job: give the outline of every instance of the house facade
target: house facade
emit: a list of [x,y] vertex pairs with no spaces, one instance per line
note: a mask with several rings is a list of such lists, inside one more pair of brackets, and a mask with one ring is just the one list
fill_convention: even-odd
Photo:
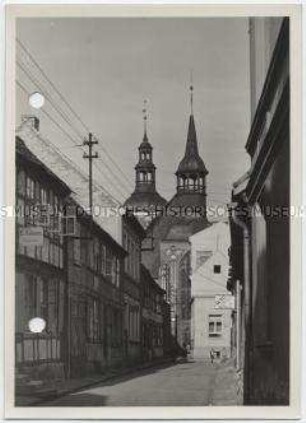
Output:
[[241,327],[241,337],[237,348],[241,353],[241,367],[244,372],[244,404],[288,405],[289,401],[290,306],[289,301],[290,279],[290,219],[289,214],[290,198],[290,98],[289,51],[289,18],[252,18],[250,22],[251,66],[251,81],[253,120],[246,146],[247,151],[251,158],[251,169],[234,184],[232,193],[231,220],[232,245],[231,254],[232,267],[228,286],[237,295],[237,287],[241,286],[242,319],[237,324],[237,328]]
[[[89,215],[86,206],[86,186],[82,182],[83,176],[74,168],[69,186],[61,178],[69,178],[69,166],[64,157],[60,158],[39,131],[39,125],[35,117],[34,124],[27,125],[23,133],[25,141],[20,136],[16,138],[16,206],[20,209],[16,220],[16,388],[17,396],[30,389],[38,392],[48,392],[48,388],[53,379],[66,379],[100,373],[119,367],[129,366],[146,360],[161,359],[164,354],[164,345],[169,343],[170,314],[164,299],[164,292],[153,279],[148,271],[141,268],[141,249],[145,231],[133,214],[120,216],[121,236],[115,237],[103,228],[106,218]],[[46,326],[39,332],[32,333],[29,324],[32,318],[42,318]],[[95,192],[95,198],[103,202],[103,193]],[[41,148],[46,141],[46,148]],[[45,163],[51,164],[51,169]]]
[[67,245],[68,291],[68,312],[67,320],[69,339],[69,349],[68,353],[70,376],[74,377],[92,373],[102,372],[108,368],[121,365],[124,359],[123,344],[123,318],[124,308],[123,285],[123,272],[124,258],[126,254],[125,250],[86,213],[76,202],[70,199],[67,203],[65,212],[67,222],[72,222],[73,231],[65,234]]
[[227,222],[218,222],[206,229],[197,233],[190,237],[191,249],[191,295],[192,299],[191,310],[192,315],[191,324],[191,348],[193,359],[209,359],[212,355],[218,359],[231,357],[232,325],[232,315],[234,302],[231,293],[227,289],[227,284],[229,265],[228,251],[230,244],[230,237],[229,226]]
[[164,337],[167,333],[167,323],[166,319],[170,317],[165,311],[164,298],[165,292],[152,277],[149,271],[142,265],[141,268],[142,293],[141,297],[142,309],[142,338],[143,358],[145,362],[164,357],[164,345],[168,342]]
[[[57,215],[70,193],[70,189],[31,152],[20,137],[16,137],[16,205],[17,209],[16,228],[15,322],[15,331],[16,345],[15,349],[16,365],[16,392],[20,392],[26,384],[28,379],[35,382],[33,389],[39,389],[42,379],[64,377],[66,372],[66,355],[65,294],[67,287],[67,272],[64,264],[65,258],[65,242],[58,230],[58,222]],[[39,318],[45,321],[45,330],[41,333],[32,333],[29,324],[32,318]]]
[[122,244],[127,253],[124,260],[123,281],[124,311],[123,320],[124,318],[124,359],[126,363],[130,364],[142,361],[142,306],[141,299],[143,282],[141,278],[141,249],[142,241],[145,237],[145,231],[137,219],[131,212],[123,216],[122,230],[123,234]]

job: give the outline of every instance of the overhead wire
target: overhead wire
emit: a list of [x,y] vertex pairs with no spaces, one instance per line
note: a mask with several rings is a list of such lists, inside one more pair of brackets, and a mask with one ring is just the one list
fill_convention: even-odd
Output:
[[[42,112],[61,130],[74,144],[73,148],[74,147],[80,147],[84,148],[83,144],[81,145],[76,143],[75,139],[48,113],[45,109],[42,109]],[[114,186],[113,180],[111,179],[103,173],[102,173],[101,169],[94,164],[95,167],[97,171],[101,174],[103,178],[107,179],[114,189],[119,192],[123,199],[127,196],[126,192],[124,192],[117,188],[120,188],[120,184],[119,186]],[[27,72],[25,72],[26,74],[32,82],[33,83],[43,92],[47,100],[52,104],[52,102],[50,99],[49,95],[45,95],[45,90],[32,78],[29,76]],[[28,94],[30,94],[29,90],[28,92],[23,86],[22,88],[20,81],[16,80],[16,84],[17,82],[22,89]],[[53,105],[54,107],[62,116],[66,123],[70,124],[70,123],[67,119],[66,120],[64,115],[62,115],[58,109]],[[102,162],[105,167],[107,167],[110,172],[112,172],[111,168],[106,164]],[[81,139],[82,139],[82,135],[78,134]],[[73,147],[68,147],[71,148]]]
[[[24,51],[39,70],[44,77],[49,83],[53,89],[59,96],[75,117],[81,124],[85,128],[86,132],[90,132],[89,128],[75,111],[66,99],[63,94],[59,91],[55,85],[47,75],[37,61],[29,51],[19,39],[16,39],[17,42]],[[115,179],[116,178],[120,185],[115,187],[119,193],[120,188],[124,188],[120,186],[125,184],[127,189],[128,194],[130,192],[130,188],[126,184],[126,176],[107,151],[105,147],[101,144],[98,144],[101,148],[114,165],[123,176],[122,181],[119,177],[103,159],[100,156],[99,159],[112,175]],[[62,117],[65,121],[78,135],[82,139],[83,139],[82,135],[75,128],[64,113],[59,108],[55,106],[48,94],[48,100],[55,109]],[[41,90],[41,86],[38,84],[37,80],[34,80],[29,73],[19,62],[18,64],[26,74],[31,81]],[[94,167],[103,175],[100,168],[94,162]],[[121,190],[121,195],[126,198],[127,193]],[[112,185],[114,182],[109,180]]]
[[[81,134],[76,131],[69,121],[65,116],[53,103],[48,94],[45,94],[45,91],[34,78],[32,78],[30,74],[21,66],[22,69],[31,81],[34,84],[42,91],[47,99],[55,109],[71,127],[73,128],[78,135],[81,140],[83,140],[83,138]],[[83,144],[80,145],[75,143],[77,142],[61,127],[60,129],[65,132],[65,133],[74,144],[74,147],[80,147],[84,148]],[[59,127],[59,124],[53,119],[49,113],[44,110],[44,112],[49,119]],[[101,174],[101,175],[109,181],[112,186],[113,186],[113,181],[111,180],[102,173],[100,168],[96,168]],[[126,193],[121,192],[123,199],[126,195]],[[111,172],[111,170],[108,165],[103,164],[110,170]],[[30,94],[29,92],[26,93]]]
[[[67,133],[65,129],[63,129],[61,125],[54,119],[52,117],[45,109],[41,109],[41,112],[47,116],[62,132],[74,142],[73,138],[71,137],[69,133]],[[53,148],[59,152],[59,153],[64,155],[66,159],[68,159],[71,165],[72,164],[82,175],[82,176],[88,178],[84,171],[79,168],[77,164],[70,159],[66,158],[68,157],[58,149],[54,144],[55,143],[51,143]],[[120,205],[120,201],[104,187],[95,181],[95,184],[99,186],[101,189],[105,191],[107,195],[108,195],[115,200],[115,202],[119,203]],[[29,95],[30,94],[28,90],[19,82],[21,81],[16,80],[16,84],[27,94]]]

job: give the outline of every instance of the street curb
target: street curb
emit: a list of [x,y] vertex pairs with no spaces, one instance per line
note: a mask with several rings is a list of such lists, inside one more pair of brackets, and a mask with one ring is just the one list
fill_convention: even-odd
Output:
[[[73,388],[69,388],[56,391],[56,394],[53,394],[54,391],[48,391],[53,393],[47,398],[48,393],[42,398],[31,401],[25,405],[21,404],[16,406],[26,406],[24,407],[38,406],[43,403],[55,400],[63,396],[71,394],[77,392],[82,389],[85,389],[116,378],[117,377],[123,376],[143,370],[164,365],[165,364],[178,364],[172,360],[174,359],[164,359],[166,360],[152,362],[132,368],[127,368],[119,370],[114,372],[106,374],[97,380],[81,384]],[[20,395],[19,398],[28,397],[25,395]]]

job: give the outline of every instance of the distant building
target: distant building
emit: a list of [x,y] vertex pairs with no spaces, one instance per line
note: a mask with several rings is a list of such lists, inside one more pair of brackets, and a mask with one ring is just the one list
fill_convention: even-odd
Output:
[[[66,308],[65,295],[67,287],[67,275],[64,263],[65,257],[65,244],[57,229],[56,219],[52,219],[62,207],[70,191],[69,187],[64,183],[31,152],[20,137],[16,137],[16,205],[18,212],[16,220],[16,262],[15,287],[15,305],[16,373],[16,389],[17,395],[23,389],[39,389],[42,380],[46,378],[53,379],[65,376],[66,364]],[[30,331],[29,323],[32,318],[42,318],[47,323],[44,331],[38,334]],[[34,381],[32,388],[26,385],[28,381]]]
[[124,323],[124,357],[125,363],[134,363],[142,360],[142,305],[141,301],[143,285],[141,270],[141,247],[142,241],[146,236],[145,231],[137,219],[133,214],[127,214],[123,216],[122,231],[122,244],[127,253],[124,261],[123,282],[124,308],[124,313],[123,317]]
[[167,316],[164,311],[164,292],[152,277],[147,269],[142,264],[141,268],[142,302],[142,344],[144,361],[150,361],[154,359],[162,358],[164,354],[164,343],[168,342],[164,338],[166,321],[163,319],[168,317]]
[[247,151],[251,158],[251,169],[234,184],[232,193],[231,230],[232,240],[230,277],[228,286],[237,294],[237,287],[242,284],[242,322],[236,322],[237,327],[241,326],[241,336],[238,348],[241,354],[241,366],[244,371],[244,404],[289,405],[289,362],[290,340],[289,332],[290,320],[289,288],[290,284],[290,221],[289,217],[290,195],[290,126],[289,25],[289,18],[251,18],[250,23],[251,63],[251,84],[253,120],[246,146]]
[[227,222],[219,222],[197,233],[190,237],[191,249],[191,265],[192,269],[191,278],[192,315],[191,328],[191,345],[193,358],[198,359],[209,359],[212,352],[216,358],[229,358],[231,355],[231,350],[232,308],[234,304],[234,299],[226,287],[228,278],[229,262],[228,251],[230,244],[230,237],[229,226]]
[[139,220],[144,227],[147,227],[157,213],[161,211],[167,202],[164,198],[160,196],[156,189],[156,168],[153,162],[153,149],[148,140],[146,126],[146,116],[145,118],[145,127],[143,139],[138,149],[139,151],[139,159],[135,169],[136,174],[135,189],[129,198],[125,202],[125,206],[127,210],[127,213],[133,213]]
[[147,229],[147,235],[148,245],[151,241],[152,248],[143,252],[142,258],[145,265],[166,292],[166,297],[170,304],[171,316],[172,334],[182,348],[190,342],[190,305],[191,301],[190,290],[190,251],[189,236],[209,226],[206,215],[206,177],[208,172],[202,159],[199,154],[195,123],[192,107],[193,86],[191,88],[191,111],[188,128],[185,152],[184,156],[180,162],[176,172],[177,182],[176,193],[163,210],[150,224]]

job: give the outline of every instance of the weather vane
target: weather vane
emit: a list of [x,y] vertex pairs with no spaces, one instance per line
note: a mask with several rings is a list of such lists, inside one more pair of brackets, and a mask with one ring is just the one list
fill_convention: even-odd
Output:
[[144,124],[144,129],[146,133],[147,130],[147,121],[148,117],[147,112],[147,101],[145,98],[144,103],[144,105],[142,110],[143,114]]
[[194,91],[193,83],[193,72],[191,69],[190,76],[190,100],[191,114],[193,114],[193,89]]

